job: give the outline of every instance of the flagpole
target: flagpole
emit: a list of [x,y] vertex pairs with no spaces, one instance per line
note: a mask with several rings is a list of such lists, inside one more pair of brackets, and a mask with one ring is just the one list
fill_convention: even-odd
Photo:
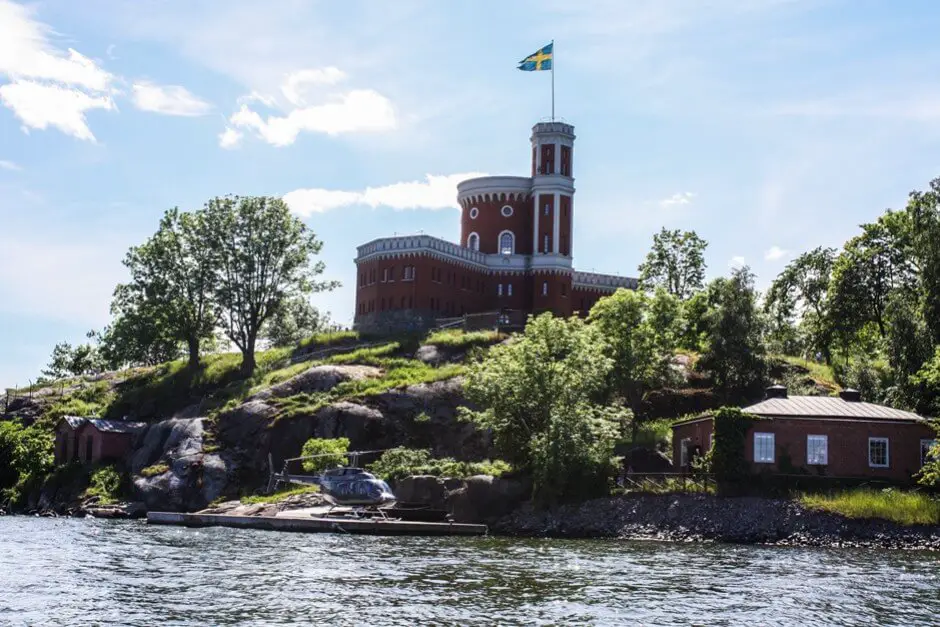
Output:
[[552,57],[551,61],[552,65],[551,76],[552,107],[551,119],[554,123],[555,117],[555,89],[554,85],[555,65],[554,40],[552,40]]

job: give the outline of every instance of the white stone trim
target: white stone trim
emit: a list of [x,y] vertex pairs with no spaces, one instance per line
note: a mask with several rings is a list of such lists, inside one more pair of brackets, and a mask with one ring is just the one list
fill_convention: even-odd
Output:
[[539,254],[539,232],[540,208],[539,210],[541,194],[534,194],[534,213],[533,236],[533,245],[532,250],[534,255]]
[[573,288],[616,291],[615,290],[620,288],[633,289],[638,289],[638,279],[630,277],[582,272],[573,272]]
[[553,211],[554,217],[552,241],[552,252],[556,254],[560,254],[560,248],[559,244],[560,234],[561,212],[560,211],[560,195],[557,191],[554,195],[554,202]]
[[486,176],[463,181],[457,185],[458,197],[458,202],[477,199],[488,195],[498,200],[500,194],[511,195],[527,195],[531,193],[532,185],[532,178],[528,177],[508,176]]

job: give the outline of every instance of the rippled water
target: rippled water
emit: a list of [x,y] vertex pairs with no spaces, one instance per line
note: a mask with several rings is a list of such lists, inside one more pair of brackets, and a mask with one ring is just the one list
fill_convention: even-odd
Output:
[[600,541],[519,540],[496,538],[393,538],[324,534],[289,534],[249,530],[152,527],[140,522],[0,517],[0,625],[354,625],[630,624],[783,625],[940,625],[940,555],[925,553]]

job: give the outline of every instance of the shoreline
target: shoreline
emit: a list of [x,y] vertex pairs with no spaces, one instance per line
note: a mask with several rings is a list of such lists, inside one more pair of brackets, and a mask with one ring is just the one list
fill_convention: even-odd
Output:
[[[806,509],[791,500],[756,497],[723,497],[708,495],[650,495],[646,494],[602,498],[547,510],[537,510],[527,503],[505,516],[487,521],[488,535],[498,537],[627,540],[679,543],[718,543],[761,546],[836,548],[860,548],[940,552],[940,524],[903,526],[886,520],[872,518],[854,519],[822,511]],[[67,513],[45,512],[5,512],[14,516],[125,519],[146,517],[146,512],[137,504],[119,504]],[[246,517],[262,517],[310,506],[308,498],[289,503],[241,505],[237,502],[226,503],[215,510]],[[211,508],[201,513],[214,513]]]

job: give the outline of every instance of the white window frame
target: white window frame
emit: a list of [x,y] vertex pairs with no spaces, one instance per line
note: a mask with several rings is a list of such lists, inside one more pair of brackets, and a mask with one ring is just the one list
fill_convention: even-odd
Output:
[[513,291],[512,289],[512,285],[513,284],[509,283],[507,285],[507,294],[508,296],[512,296]]
[[[810,434],[807,436],[806,455],[807,465],[820,466],[824,466],[828,465],[828,435]],[[819,457],[811,456],[811,451],[819,454],[819,446],[820,442],[822,446],[821,454]],[[815,461],[820,458],[822,461]]]
[[403,281],[414,281],[415,277],[415,266],[404,266]]
[[503,217],[507,217],[507,218],[512,216],[514,212],[513,208],[509,205],[504,205],[501,209],[501,214]]
[[470,249],[475,251],[479,251],[480,244],[480,240],[479,236],[477,232],[471,232],[467,238],[467,242],[466,246]]
[[689,463],[689,450],[691,447],[691,438],[684,438],[680,440],[680,468],[688,467]]
[[542,295],[547,297],[548,293],[548,285],[547,281],[543,281],[542,290]]
[[[504,255],[510,255],[515,253],[515,236],[513,232],[508,230],[503,230],[499,235],[498,240],[499,250],[499,254]],[[511,244],[509,248],[509,252],[506,252],[506,249],[503,245],[503,239],[507,234],[510,239]]]
[[[886,437],[868,437],[868,459],[869,467],[876,468],[886,468],[890,467],[890,440]],[[884,442],[885,446],[885,464],[877,464],[872,462],[872,444],[876,442]]]
[[383,273],[381,282],[385,283],[389,281],[389,268],[385,267],[387,268],[383,268]]
[[544,216],[549,216],[550,210],[550,206],[547,202],[544,206]]
[[[771,464],[775,463],[775,434],[771,432],[754,432],[753,437],[753,453],[752,455],[754,463],[758,463]],[[763,446],[759,448],[758,440],[770,439],[770,454],[769,458],[765,455],[758,456],[759,451],[763,452]]]
[[469,214],[470,219],[475,219],[479,216],[479,212],[478,208],[474,207],[470,209]]
[[549,234],[548,236],[547,234],[543,236],[543,253],[548,253],[549,251],[549,239],[550,241]]
[[930,451],[936,443],[938,441],[935,439],[920,439],[920,450],[921,466],[924,466],[930,459]]

